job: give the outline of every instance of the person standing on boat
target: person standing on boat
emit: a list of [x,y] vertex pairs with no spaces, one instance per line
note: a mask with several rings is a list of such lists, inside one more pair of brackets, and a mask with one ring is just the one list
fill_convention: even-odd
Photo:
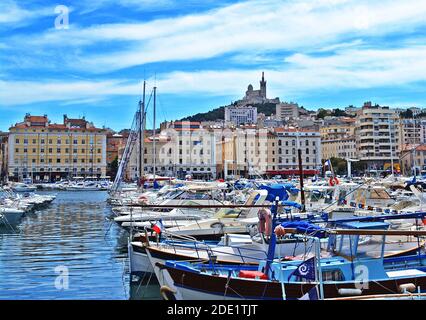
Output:
[[272,230],[272,215],[270,210],[266,208],[263,208],[259,210],[258,215],[259,222],[258,223],[258,228],[259,232],[265,235],[265,237],[269,238],[271,234]]

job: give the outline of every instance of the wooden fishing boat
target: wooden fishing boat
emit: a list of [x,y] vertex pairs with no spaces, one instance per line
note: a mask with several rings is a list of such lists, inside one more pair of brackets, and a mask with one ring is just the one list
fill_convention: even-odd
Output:
[[[317,251],[314,257],[307,260],[280,261],[270,259],[261,261],[258,268],[252,266],[232,265],[219,265],[211,261],[207,263],[197,263],[185,261],[170,261],[155,264],[160,270],[161,282],[174,292],[177,299],[299,299],[305,297],[318,296],[323,299],[355,295],[365,296],[401,293],[405,290],[414,290],[418,292],[426,292],[426,255],[416,255],[388,258],[384,257],[384,241],[381,250],[377,251],[364,250],[359,246],[360,236],[365,235],[381,235],[385,241],[386,235],[410,235],[422,236],[426,235],[426,231],[406,231],[386,230],[389,225],[383,222],[352,222],[344,225],[349,228],[331,232],[328,238],[328,249],[331,257],[321,257],[318,235],[315,239]],[[301,276],[303,270],[314,268],[315,278],[307,280]],[[315,261],[309,266],[306,261]]]

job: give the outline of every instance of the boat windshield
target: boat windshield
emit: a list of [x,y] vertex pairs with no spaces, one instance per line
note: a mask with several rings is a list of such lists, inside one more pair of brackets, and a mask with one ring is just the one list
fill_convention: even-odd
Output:
[[324,203],[331,203],[333,200],[333,196],[334,190],[330,189],[331,190],[314,190],[310,192],[310,202],[318,202],[324,199]]
[[383,247],[385,239],[385,236],[359,236],[357,252],[357,257],[360,258],[379,258],[382,256],[383,252]]
[[173,199],[181,193],[183,192],[180,190],[174,190],[172,191],[167,192],[161,197],[168,199]]
[[211,195],[206,193],[192,192],[185,192],[175,199],[195,200],[212,200],[212,196]]
[[368,258],[381,258],[383,255],[383,250],[384,246],[385,236],[370,236],[348,235],[330,235],[328,245],[328,251],[336,255],[342,256],[350,260]]

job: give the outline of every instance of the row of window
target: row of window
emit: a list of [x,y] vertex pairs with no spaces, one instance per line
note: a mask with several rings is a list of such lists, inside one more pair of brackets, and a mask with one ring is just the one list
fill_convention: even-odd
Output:
[[[61,158],[57,158],[56,161],[56,163],[62,163],[62,159]],[[39,162],[41,163],[45,163],[45,159],[41,158]],[[78,159],[71,159],[73,160],[72,163],[78,163]],[[95,160],[97,163],[101,163],[101,159],[99,158]],[[53,163],[53,159],[48,159],[47,163]],[[80,163],[86,163],[85,159],[80,159]],[[63,159],[65,160],[64,163],[70,163],[69,159]],[[15,159],[15,164],[19,164],[20,163],[19,160]],[[36,159],[31,159],[31,163],[36,163]],[[88,163],[93,163],[93,159],[88,159]]]
[[[81,153],[86,153],[86,150],[91,153],[93,153],[93,149],[83,149],[85,148],[81,149]],[[56,148],[56,153],[61,153],[62,148]],[[33,148],[31,149],[32,153],[36,153],[37,152],[37,148]],[[48,153],[53,153],[53,148],[48,148]],[[23,148],[23,153],[27,153],[28,152],[28,148]],[[45,153],[45,148],[41,148],[40,151],[40,153]],[[74,153],[78,153],[78,149],[74,147],[73,152]],[[15,148],[15,152],[18,153],[20,152],[20,148]],[[67,148],[64,149],[66,154],[69,153],[69,149]],[[99,154],[103,151],[99,148],[97,150],[98,155]]]
[[[205,162],[201,160],[200,163],[200,165],[210,164],[210,160],[208,160]],[[186,162],[197,163],[197,161],[193,159],[194,160],[190,161],[189,160],[188,158]],[[179,164],[183,164],[183,159],[179,159]],[[147,165],[148,161],[145,157],[144,162],[145,165],[146,163]],[[163,159],[161,159],[161,163],[165,163],[165,160]],[[170,160],[169,159],[169,164],[173,164],[174,163]]]
[[[68,129],[62,130],[48,129],[47,131],[44,129],[42,129],[41,132],[46,132],[63,134],[64,132],[67,133],[71,131]],[[43,123],[31,122],[32,126],[45,126],[45,124]],[[20,130],[18,128],[17,132],[29,132],[29,130],[28,129]],[[87,132],[84,130],[83,130],[79,132],[82,133],[88,133],[93,134],[94,131],[91,131]],[[101,134],[103,133],[102,130],[99,130],[95,132]],[[38,131],[35,129],[30,130],[33,132],[34,132]]]
[[[23,139],[23,143],[26,144],[30,143],[29,142],[29,139]],[[46,140],[44,139],[40,139],[40,144],[45,144],[46,142]],[[56,142],[56,144],[61,144],[62,142],[62,140],[61,139],[57,139]],[[16,138],[15,141],[16,144],[19,144],[21,140],[18,138]],[[78,139],[74,139],[73,142],[73,144],[79,144]],[[37,139],[32,139],[32,144],[37,144]],[[48,139],[48,144],[53,144],[53,140],[52,139]],[[82,144],[86,144],[86,140],[82,138],[81,143]],[[90,144],[95,144],[94,139],[90,139]],[[70,140],[66,139],[65,142],[65,144],[70,144]],[[98,143],[101,143],[101,141],[98,141]]]
[[[305,159],[306,163],[309,163],[311,159],[310,157],[306,157]],[[286,164],[290,163],[290,160],[287,158],[286,157],[285,162]],[[296,159],[294,156],[292,159],[292,163],[296,163]],[[280,156],[279,161],[279,163],[283,163],[283,160]]]
[[[156,171],[164,170],[168,170],[172,171],[177,169],[173,167],[156,167]],[[211,171],[211,168],[193,168],[192,171]],[[145,172],[146,171],[153,170],[153,167],[144,167]],[[186,167],[186,171],[191,171],[191,168],[187,168]],[[134,171],[138,170],[136,169],[138,168],[133,168]],[[185,169],[181,169],[184,170],[185,170]]]
[[[305,146],[309,146],[310,144],[310,140],[306,139],[305,142]],[[292,146],[296,146],[296,140],[292,140],[291,142]],[[282,141],[280,138],[278,141],[278,146],[282,146]],[[316,146],[316,142],[314,139],[311,144],[313,145],[311,146]],[[287,139],[285,142],[285,146],[289,146],[289,142]],[[300,142],[301,145],[304,143]]]
[[[310,154],[310,150],[311,149],[307,148],[306,147],[305,154]],[[293,155],[296,154],[296,149],[294,148],[293,147],[292,152]],[[278,150],[279,155],[280,154],[282,154],[282,150],[280,147]],[[285,154],[289,155],[289,150],[287,149],[285,149]],[[316,149],[312,149],[312,153],[315,154],[316,154]]]
[[[76,172],[79,170],[76,168],[72,168],[74,169],[70,170],[70,168],[63,168],[65,169],[60,168],[56,168],[56,170],[54,170],[51,168],[42,168],[38,169],[36,168],[32,168],[32,171],[35,172],[39,171],[42,172],[53,172],[51,171],[58,172],[68,172],[70,171]],[[92,172],[95,171],[91,168],[88,169],[82,168],[81,167],[80,172],[84,172],[89,171],[87,172]],[[31,171],[26,168],[21,169],[21,172],[25,172]],[[19,168],[15,168],[14,171],[16,173],[20,171]],[[96,168],[97,173],[98,172],[100,172],[103,170],[100,168]]]

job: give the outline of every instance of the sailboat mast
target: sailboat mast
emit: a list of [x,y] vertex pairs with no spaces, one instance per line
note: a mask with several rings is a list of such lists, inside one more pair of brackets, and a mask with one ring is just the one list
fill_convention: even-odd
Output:
[[145,95],[146,81],[144,81],[143,86],[143,91],[142,102],[140,102],[139,115],[140,119],[139,120],[139,179],[141,180],[143,176],[143,163],[144,145],[143,141],[144,137],[143,131],[144,132],[145,107]]
[[153,181],[155,181],[156,175],[156,140],[155,136],[156,132],[156,91],[157,87],[154,87],[153,96],[154,101],[153,102],[153,166]]
[[305,212],[305,200],[304,181],[303,165],[302,160],[302,152],[300,144],[299,133],[298,131],[296,137],[298,149],[297,152],[298,152],[298,156],[299,176],[300,186],[301,198],[301,202],[302,208],[301,212]]

